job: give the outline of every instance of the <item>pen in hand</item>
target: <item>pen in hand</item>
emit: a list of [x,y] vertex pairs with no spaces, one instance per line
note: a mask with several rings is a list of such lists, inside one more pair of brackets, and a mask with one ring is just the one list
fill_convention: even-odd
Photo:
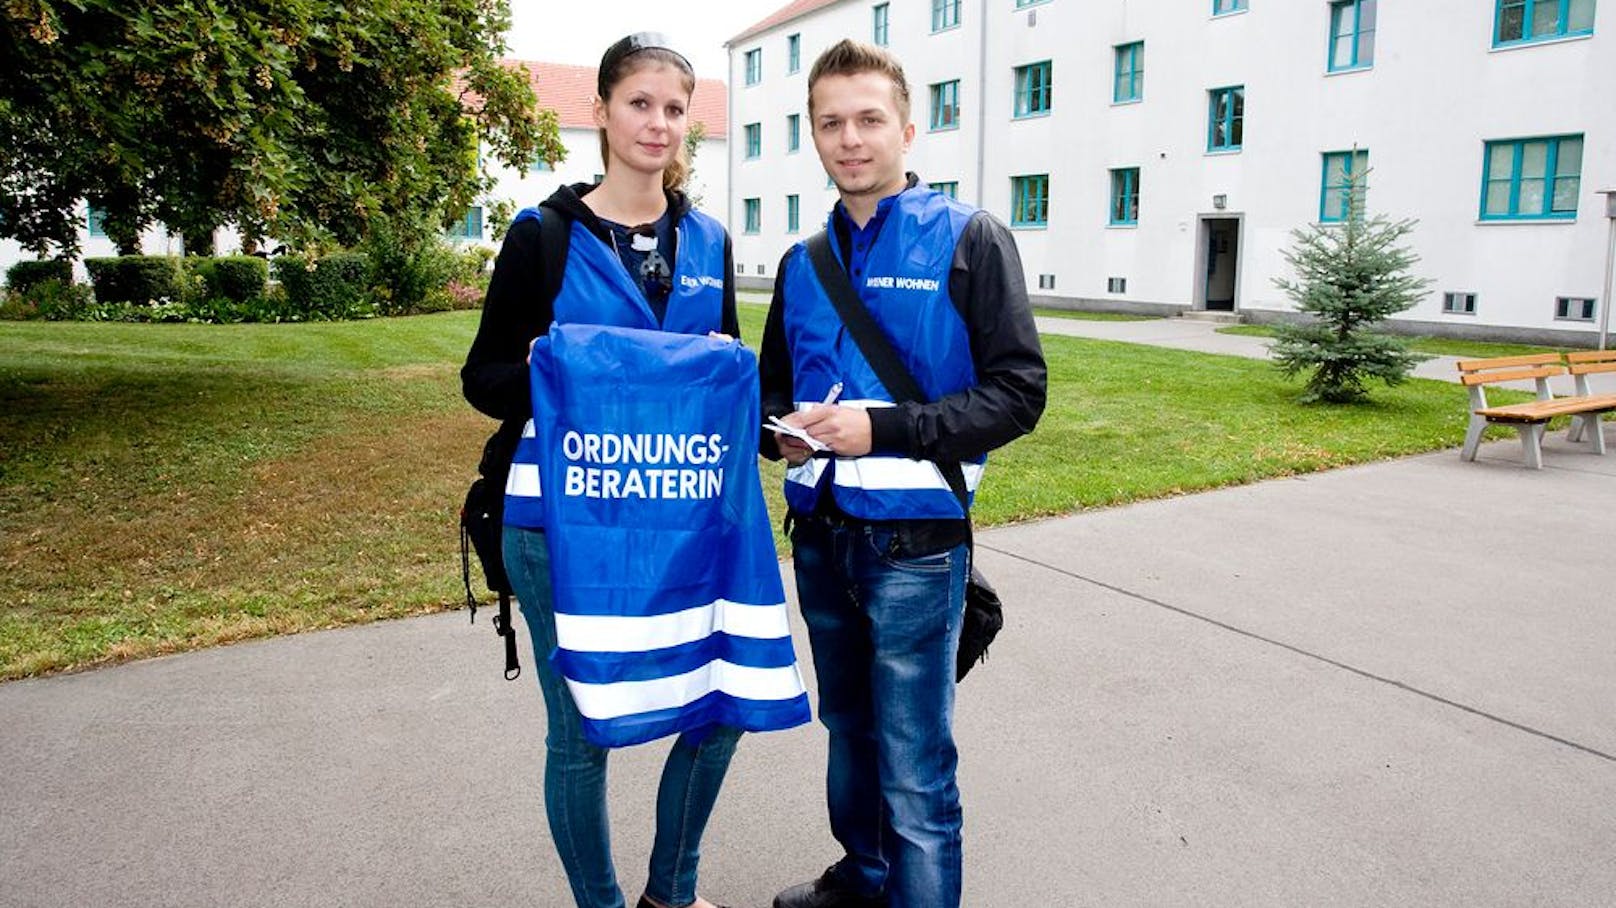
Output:
[[839,381],[832,385],[821,404],[823,406],[827,406],[835,404],[843,390],[843,383]]

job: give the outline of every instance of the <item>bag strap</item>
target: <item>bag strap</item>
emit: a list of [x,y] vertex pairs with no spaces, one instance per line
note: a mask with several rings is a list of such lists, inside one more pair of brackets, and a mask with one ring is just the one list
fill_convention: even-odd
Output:
[[[806,243],[809,258],[821,286],[826,292],[855,343],[882,383],[897,401],[929,402],[914,376],[904,364],[886,335],[858,295],[847,275],[833,256],[827,227],[810,237]],[[950,460],[936,464],[960,504],[969,529],[969,497],[960,462]]]
[[[547,268],[543,276],[541,289],[544,299],[552,304],[559,294],[564,278],[564,266],[570,245],[570,223],[546,203],[539,204],[540,253],[544,260],[563,263],[562,267]],[[558,252],[552,253],[552,248]]]

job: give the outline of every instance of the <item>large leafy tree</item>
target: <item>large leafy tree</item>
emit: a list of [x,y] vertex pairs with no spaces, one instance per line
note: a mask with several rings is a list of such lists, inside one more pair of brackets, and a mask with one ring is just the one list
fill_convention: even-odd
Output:
[[271,235],[299,242],[356,243],[378,225],[420,234],[460,213],[489,183],[478,149],[513,167],[563,156],[553,113],[536,111],[525,73],[498,65],[508,18],[508,0],[394,0],[366,4],[297,0],[268,4],[230,0],[0,0],[0,231],[37,252],[75,252],[79,199],[105,211],[108,236],[131,249],[141,228],[159,219],[188,238],[205,237],[223,223],[237,224],[249,238]]

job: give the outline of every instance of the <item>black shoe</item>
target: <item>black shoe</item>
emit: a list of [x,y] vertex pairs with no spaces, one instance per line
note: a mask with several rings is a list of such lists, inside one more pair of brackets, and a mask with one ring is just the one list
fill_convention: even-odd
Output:
[[792,887],[780,893],[773,901],[773,908],[886,908],[887,900],[883,897],[871,897],[861,895],[846,886],[832,865],[818,879]]
[[[657,908],[646,896],[642,895],[637,903],[636,908]],[[715,908],[725,908],[725,906],[717,905],[715,904]]]

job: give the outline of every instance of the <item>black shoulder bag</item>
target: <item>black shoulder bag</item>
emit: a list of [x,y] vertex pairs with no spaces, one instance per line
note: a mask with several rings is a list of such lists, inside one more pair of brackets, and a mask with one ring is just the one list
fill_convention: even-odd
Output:
[[[498,596],[498,611],[493,627],[503,641],[506,680],[519,677],[521,671],[510,607],[513,595],[503,562],[502,549],[504,490],[522,426],[519,421],[505,422],[487,441],[478,468],[479,478],[470,485],[460,513],[462,574],[471,621],[475,621],[477,602],[471,587],[470,555],[474,551],[482,567],[487,587]],[[546,209],[540,216],[540,250],[560,248],[559,260],[564,261],[570,240],[570,228],[565,219]],[[551,302],[558,295],[563,277],[559,269],[551,269],[554,273],[546,272],[540,292]]]
[[[833,256],[827,231],[820,231],[806,242],[810,261],[819,280],[859,349],[896,402],[929,402],[913,377]],[[974,558],[974,537],[971,532],[968,493],[960,463],[952,460],[936,464],[961,505],[966,521],[970,570],[965,593],[965,605],[956,664],[956,680],[962,680],[974,665],[986,659],[988,648],[1003,625],[1002,603],[996,592],[976,566]]]

